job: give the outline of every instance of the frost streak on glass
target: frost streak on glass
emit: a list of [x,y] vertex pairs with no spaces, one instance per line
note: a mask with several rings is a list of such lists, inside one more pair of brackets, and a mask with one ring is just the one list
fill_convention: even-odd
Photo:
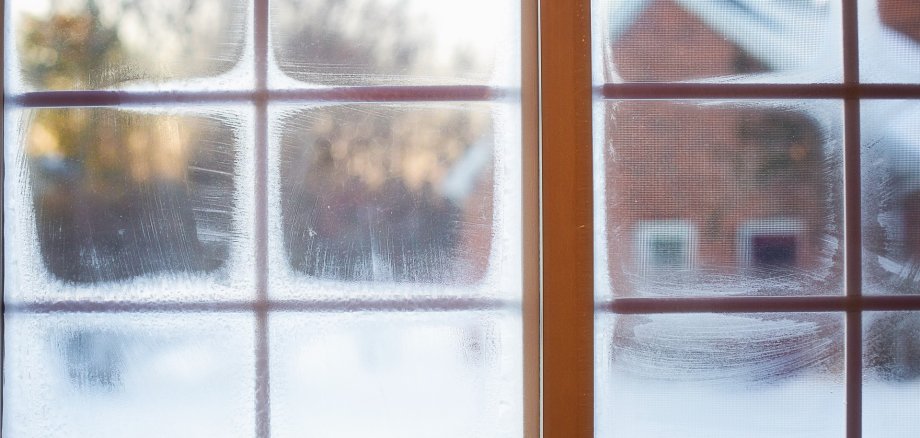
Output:
[[911,437],[920,435],[920,418],[917,414],[917,408],[920,404],[920,312],[869,312],[864,315],[864,327],[863,436],[868,438]]
[[[461,2],[444,0],[279,0],[271,4],[273,55],[281,72],[288,77],[314,85],[348,86],[353,85],[427,85],[516,83],[517,33],[517,1],[491,2],[484,0]],[[279,84],[289,83],[278,76]]]
[[864,283],[866,294],[920,294],[920,103],[911,101],[864,102],[862,114],[862,193]]
[[620,316],[606,315],[597,317],[596,354],[596,436],[766,437],[841,437],[844,429],[844,318],[836,314],[683,314],[679,315]]
[[4,403],[4,436],[67,437],[251,437],[254,429],[254,350],[252,317],[243,315],[159,314],[131,315],[39,315],[7,314],[5,318]]
[[493,314],[396,314],[302,315],[281,313],[271,317],[272,349],[272,437],[308,437],[372,436],[405,437],[521,437],[521,342],[520,319],[517,315]]
[[779,1],[739,0],[728,2],[712,0],[605,0],[595,6],[605,64],[604,82],[730,81],[758,82],[762,83],[791,82],[811,83],[839,81],[841,76],[840,23],[840,1],[804,0]]
[[[41,90],[71,90],[136,87],[157,84],[160,88],[168,81],[212,77],[228,73],[238,67],[245,70],[250,67],[241,65],[247,33],[247,5],[242,1],[198,0],[160,1],[156,0],[16,0],[10,6],[12,15],[13,87]],[[170,87],[182,87],[190,84],[177,82]]]
[[[7,254],[15,254],[14,269],[8,279],[7,300],[62,299],[89,296],[112,299],[145,296],[157,299],[176,299],[186,295],[231,294],[238,297],[251,293],[244,288],[252,274],[232,268],[250,257],[246,211],[251,190],[240,192],[251,171],[244,167],[247,156],[240,149],[241,133],[239,116],[227,111],[188,113],[165,113],[99,109],[46,109],[21,112],[20,139],[12,138],[21,146],[8,151],[7,175],[18,175],[13,184],[8,184],[7,230],[20,238],[7,240]],[[201,289],[203,279],[212,285]]]
[[754,104],[632,101],[606,103],[604,155],[606,167],[595,183],[602,185],[605,196],[604,226],[609,286],[617,296],[654,295],[761,295],[838,294],[842,292],[841,220],[842,192],[841,141],[835,112],[840,106],[815,103],[780,104],[765,102]]

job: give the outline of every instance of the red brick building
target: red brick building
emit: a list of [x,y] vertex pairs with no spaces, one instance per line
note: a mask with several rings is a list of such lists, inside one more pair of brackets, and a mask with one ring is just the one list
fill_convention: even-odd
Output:
[[[820,293],[838,282],[841,262],[840,155],[833,152],[833,139],[807,106],[788,105],[659,101],[611,101],[607,107],[605,148],[606,154],[606,196],[607,254],[613,293],[620,295],[681,293],[698,285],[701,293],[712,293],[715,284],[728,293],[779,294],[798,287],[798,293]],[[779,62],[759,58],[706,20],[671,0],[654,0],[632,14],[632,21],[611,39],[608,60],[615,72],[614,79],[626,82],[665,82],[750,75],[770,72]],[[731,14],[717,9],[713,14]]]

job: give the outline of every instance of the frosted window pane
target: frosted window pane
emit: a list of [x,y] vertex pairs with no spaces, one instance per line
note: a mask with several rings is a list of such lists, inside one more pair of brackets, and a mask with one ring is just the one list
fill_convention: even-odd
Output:
[[[8,151],[7,174],[21,176],[9,184],[8,192],[13,194],[6,204],[7,218],[15,228],[17,239],[7,239],[7,262],[15,261],[14,288],[7,290],[7,298],[38,299],[76,298],[81,291],[113,298],[142,295],[166,299],[192,296],[227,296],[232,282],[237,296],[252,292],[239,288],[247,285],[245,270],[235,269],[253,252],[244,246],[249,231],[244,226],[246,215],[242,210],[251,196],[251,188],[239,189],[248,170],[240,169],[250,154],[241,152],[240,118],[227,111],[211,113],[145,113],[127,110],[91,109],[45,109],[20,112],[14,123],[22,127],[22,137],[10,139],[19,146]],[[180,287],[177,283],[206,279],[211,285],[202,288]]]
[[[7,69],[12,69],[12,89],[57,90],[75,90],[109,88],[165,87],[171,88],[193,85],[198,88],[239,84],[245,70],[251,67],[242,63],[247,29],[248,3],[241,0],[180,0],[172,1],[150,0],[45,0],[17,0],[9,2],[12,38],[15,42]],[[169,80],[210,77],[223,75],[197,84],[163,85]],[[239,64],[239,71],[230,73]]]
[[604,82],[661,82],[712,79],[738,79],[757,82],[835,82],[841,79],[841,67],[839,1],[782,1],[744,0],[727,2],[691,0],[603,0],[595,8],[600,35],[597,44],[604,55]]
[[795,437],[810,438],[844,436],[845,419],[844,350],[844,317],[837,314],[686,314],[682,315],[615,316],[603,314],[596,319],[595,372],[595,420],[597,437],[639,437],[730,438],[743,436],[753,438]]
[[286,260],[293,271],[312,278],[331,280],[471,284],[482,280],[488,267],[493,235],[493,132],[490,105],[469,104],[435,107],[397,106],[369,104],[319,108],[294,112],[282,118],[280,140],[281,212]]
[[920,294],[920,103],[913,101],[874,101],[864,103],[862,114],[862,177],[863,193],[862,206],[863,220],[864,276],[865,292],[871,294]]
[[920,404],[920,312],[871,312],[864,315],[864,367],[863,400],[863,435],[867,438],[906,438],[920,435],[920,416],[917,415]]
[[29,315],[8,313],[5,319],[4,395],[4,435],[14,436],[71,437],[251,437],[254,429],[254,329],[251,316],[230,314],[211,315],[191,314],[83,314]]
[[920,79],[920,3],[912,0],[864,0],[859,2],[860,10],[859,20],[860,56],[861,82],[917,83]]
[[600,295],[630,296],[675,295],[769,295],[841,294],[842,270],[842,188],[841,145],[838,104],[816,102],[728,104],[652,101],[608,101],[596,107],[605,114],[603,143],[597,145],[599,165],[595,173],[598,213],[603,215],[598,237],[598,269],[608,273],[601,284]]
[[518,81],[519,1],[470,0],[463,2],[448,0],[278,0],[271,3],[273,53],[281,72],[275,76],[276,86],[290,85],[284,76],[315,85],[347,86],[352,85],[511,84]]
[[509,437],[522,435],[521,376],[522,365],[520,319],[516,315],[455,313],[417,314],[328,314],[310,315],[281,313],[271,316],[272,433],[275,438],[308,436],[313,437],[376,436],[409,437]]

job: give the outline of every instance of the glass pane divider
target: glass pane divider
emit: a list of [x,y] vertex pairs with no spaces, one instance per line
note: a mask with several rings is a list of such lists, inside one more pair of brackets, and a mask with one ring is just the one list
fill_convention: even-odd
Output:
[[254,48],[255,93],[256,100],[254,160],[255,166],[255,240],[256,298],[259,305],[255,312],[255,379],[255,432],[257,438],[269,438],[271,434],[271,419],[270,334],[268,302],[270,295],[268,289],[269,267],[268,250],[269,170],[268,155],[269,139],[267,85],[269,50],[269,0],[255,0],[253,16]]
[[748,296],[726,297],[672,298],[668,297],[620,298],[598,302],[594,311],[621,314],[709,313],[818,312],[849,312],[872,311],[920,310],[920,296],[801,296],[767,297]]
[[493,298],[437,297],[421,297],[419,298],[387,299],[279,300],[263,299],[252,301],[174,302],[137,302],[123,301],[117,302],[61,301],[34,303],[6,304],[6,310],[10,313],[143,313],[167,312],[202,313],[269,312],[336,313],[363,312],[367,311],[382,312],[407,312],[420,313],[465,311],[497,311],[519,309],[521,301]]
[[[847,95],[844,104],[844,198],[845,289],[847,297],[858,299],[862,294],[862,250],[861,176],[860,95]],[[862,309],[858,306],[847,310],[846,325],[845,363],[846,375],[846,433],[848,438],[860,438],[862,434]],[[858,0],[842,0],[842,21],[843,79],[845,86],[860,88]]]
[[493,101],[516,94],[519,90],[481,85],[446,85],[442,86],[402,86],[338,87],[309,89],[275,90],[267,89],[216,91],[190,90],[158,91],[106,90],[43,91],[7,96],[8,103],[25,108],[58,107],[85,107],[131,105],[194,104],[265,102],[403,102]]
[[723,84],[715,83],[608,83],[596,88],[595,93],[605,99],[615,100],[642,99],[799,99],[893,99],[920,98],[920,84],[867,84],[853,83],[825,84],[727,83]]

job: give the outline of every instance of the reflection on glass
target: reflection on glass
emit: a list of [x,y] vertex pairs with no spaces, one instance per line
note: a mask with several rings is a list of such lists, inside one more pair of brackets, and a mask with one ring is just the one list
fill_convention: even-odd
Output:
[[749,437],[753,438],[794,437],[842,437],[845,425],[844,350],[844,317],[838,314],[682,314],[678,315],[603,315],[598,317],[595,371],[596,437]]
[[690,0],[605,0],[600,4],[604,54],[606,62],[605,82],[653,82],[698,80],[710,78],[754,79],[760,82],[815,82],[836,81],[840,79],[840,50],[836,33],[839,28],[838,2],[810,0],[781,1],[744,0],[730,2]]
[[755,105],[701,104],[673,102],[632,101],[606,103],[605,173],[596,181],[607,221],[602,235],[608,250],[598,255],[606,261],[611,289],[616,296],[655,295],[740,295],[841,294],[841,169],[839,134],[832,131],[836,105],[806,104],[779,106],[761,103]]
[[175,1],[141,0],[17,0],[11,2],[13,34],[16,42],[16,61],[26,87],[42,90],[95,89],[117,86],[128,82],[145,83],[210,76],[227,72],[241,60],[246,29],[246,4],[241,1],[207,0],[179,0]]
[[249,437],[254,429],[254,350],[252,317],[245,315],[206,315],[185,313],[181,315],[152,314],[108,315],[84,314],[46,315],[7,314],[5,321],[4,402],[4,435],[55,437],[129,437],[196,436]]
[[42,264],[53,277],[66,282],[93,283],[124,279],[163,272],[213,272],[225,267],[230,243],[236,236],[232,222],[236,156],[233,131],[218,119],[201,117],[158,115],[99,109],[50,109],[33,111],[25,130],[24,145],[37,235]]
[[860,80],[864,82],[916,83],[920,80],[920,3],[913,0],[868,0],[859,2],[860,72]]
[[509,315],[443,313],[435,315],[413,314],[344,314],[306,315],[281,313],[271,316],[272,437],[339,437],[382,436],[405,437],[521,437],[521,346],[520,319]]
[[338,86],[357,85],[488,84],[506,72],[514,56],[518,12],[514,1],[492,2],[481,0],[458,2],[450,0],[279,0],[272,2],[272,34],[275,56],[281,70],[290,77],[307,83]]
[[871,438],[910,437],[920,435],[920,418],[917,414],[917,406],[920,406],[920,312],[869,312],[864,315],[864,345],[863,412],[863,435]]
[[313,109],[294,113],[284,119],[281,141],[281,203],[285,251],[291,267],[302,274],[323,279],[412,282],[471,283],[481,279],[486,269],[492,241],[492,168],[493,140],[489,107],[480,104],[448,107],[413,107],[370,104]]

